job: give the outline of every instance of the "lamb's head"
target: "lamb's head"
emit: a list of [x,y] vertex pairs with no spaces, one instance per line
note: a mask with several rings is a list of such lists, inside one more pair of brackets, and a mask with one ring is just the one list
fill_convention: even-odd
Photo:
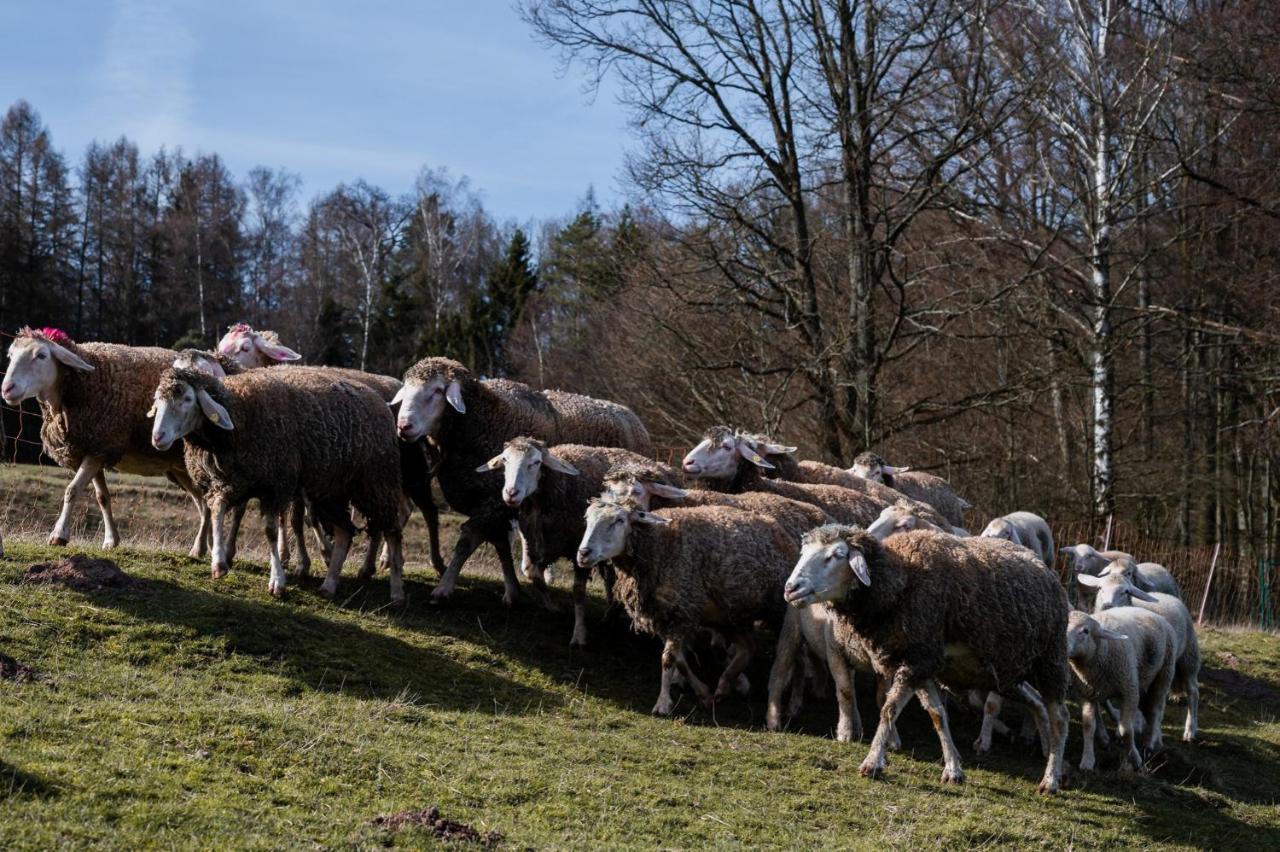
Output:
[[980,534],[980,537],[1008,540],[1023,547],[1024,543],[1016,529],[1011,523],[1003,518],[997,518],[992,520]]
[[1106,628],[1088,614],[1078,610],[1070,612],[1067,631],[1067,650],[1069,658],[1082,663],[1092,660],[1096,656],[1102,641],[1127,640],[1127,636]]
[[848,472],[855,476],[871,481],[878,482],[892,487],[892,476],[906,472],[911,469],[907,466],[897,467],[887,464],[882,457],[873,452],[868,451],[858,454]]
[[80,372],[90,372],[95,368],[73,351],[74,343],[63,331],[50,328],[35,330],[25,326],[18,333],[9,349],[9,365],[0,388],[0,395],[7,404],[16,405],[31,397],[47,399],[58,385],[59,365]]
[[283,362],[290,362],[300,360],[302,355],[280,344],[278,335],[271,331],[257,331],[246,324],[240,323],[231,327],[218,343],[217,352],[235,361],[243,367],[251,369],[264,367]]
[[775,467],[765,456],[792,453],[797,449],[775,443],[764,437],[731,430],[723,426],[716,426],[708,430],[701,441],[684,457],[682,465],[685,472],[691,475],[714,480],[732,480],[737,474],[742,460],[748,461],[762,468],[771,469]]
[[879,517],[865,530],[868,534],[881,541],[895,533],[921,529],[933,528],[934,525],[921,518],[917,507],[904,500],[900,500],[884,508]]
[[219,379],[227,377],[227,372],[223,365],[215,355],[198,349],[184,349],[179,352],[172,365],[175,369],[185,371],[199,371]]
[[799,559],[784,587],[784,598],[793,606],[802,607],[815,603],[843,600],[861,584],[870,587],[872,580],[870,566],[880,560],[882,554],[879,541],[858,527],[831,524],[811,530],[802,537]]
[[1098,577],[1082,573],[1075,576],[1079,584],[1097,589],[1093,611],[1098,612],[1117,607],[1130,606],[1133,600],[1156,602],[1156,598],[1135,586],[1122,575],[1117,574],[1104,577]]
[[638,524],[664,525],[671,523],[668,519],[640,508],[634,501],[626,500],[595,499],[588,507],[585,514],[586,524],[585,532],[577,553],[577,564],[583,568],[589,568],[622,555],[626,551],[627,539],[633,525]]
[[1101,577],[1112,576],[1122,576],[1131,584],[1138,585],[1137,575],[1138,571],[1136,560],[1129,556],[1123,556],[1110,561],[1097,575]]
[[602,478],[605,489],[604,497],[616,500],[632,500],[642,509],[649,510],[653,496],[673,500],[681,500],[687,495],[683,489],[667,484],[665,475],[657,469],[635,466],[614,467]]
[[502,452],[477,468],[476,472],[481,473],[501,469],[505,473],[501,499],[509,506],[517,507],[537,491],[544,468],[571,476],[579,476],[579,471],[572,465],[551,453],[544,443],[532,437],[519,437],[506,442]]
[[391,406],[399,405],[397,431],[401,439],[412,442],[424,437],[436,437],[446,414],[446,404],[460,414],[467,413],[463,398],[463,385],[472,378],[470,371],[460,363],[446,358],[431,357],[421,360],[406,371],[403,385],[390,402]]
[[183,370],[171,367],[162,374],[154,396],[153,406],[147,415],[153,419],[151,442],[156,449],[166,451],[176,442],[195,431],[205,418],[224,430],[234,430],[234,424],[226,408],[214,398],[221,390],[219,379],[197,370]]

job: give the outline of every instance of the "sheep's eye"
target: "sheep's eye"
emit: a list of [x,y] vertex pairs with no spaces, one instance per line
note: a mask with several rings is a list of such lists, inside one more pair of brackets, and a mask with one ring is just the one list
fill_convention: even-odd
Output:
[[41,352],[36,355],[37,359],[43,360],[47,358],[47,353],[43,352]]
[[538,459],[533,459],[530,463],[531,467],[536,467],[540,465],[542,460]]

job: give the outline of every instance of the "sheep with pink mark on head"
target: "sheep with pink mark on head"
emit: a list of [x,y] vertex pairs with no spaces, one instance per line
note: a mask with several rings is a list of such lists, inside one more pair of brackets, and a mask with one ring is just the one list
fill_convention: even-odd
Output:
[[295,351],[282,345],[277,334],[272,331],[258,331],[243,322],[232,326],[219,342],[216,348],[216,352],[237,362],[240,366],[250,369],[297,361],[301,359],[301,355]]

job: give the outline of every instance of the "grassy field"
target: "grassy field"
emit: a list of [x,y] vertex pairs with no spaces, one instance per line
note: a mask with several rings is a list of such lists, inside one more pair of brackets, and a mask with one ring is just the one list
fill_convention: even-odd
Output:
[[[507,614],[490,555],[469,566],[453,605],[442,609],[427,604],[432,578],[424,564],[420,529],[414,529],[406,609],[389,609],[385,577],[359,588],[351,564],[337,604],[319,597],[315,580],[294,587],[284,602],[270,600],[258,550],[222,581],[210,581],[207,565],[157,546],[186,549],[194,514],[182,496],[154,483],[118,477],[115,505],[127,546],[110,555],[134,580],[127,588],[88,592],[20,583],[26,566],[61,555],[42,544],[66,478],[61,472],[0,467],[0,520],[8,556],[0,562],[0,651],[39,672],[33,682],[0,681],[0,848],[145,847],[252,848],[422,846],[436,842],[426,829],[387,830],[375,818],[437,805],[443,817],[502,834],[505,847],[539,847],[896,846],[1280,848],[1280,636],[1210,630],[1204,633],[1203,742],[1189,747],[1177,740],[1185,710],[1175,705],[1166,717],[1167,750],[1146,775],[1108,771],[1072,775],[1063,794],[1047,800],[1033,793],[1043,762],[1025,746],[1000,739],[989,757],[971,752],[978,719],[957,710],[952,721],[969,779],[966,786],[943,788],[938,740],[914,701],[903,715],[904,753],[891,756],[888,779],[871,783],[856,774],[867,745],[834,743],[834,703],[814,700],[788,734],[763,731],[765,660],[750,672],[757,693],[705,713],[685,697],[674,721],[649,716],[659,683],[656,645],[621,628],[596,627],[590,651],[570,652],[569,596],[562,577],[557,594],[565,612],[550,615],[528,604]],[[73,550],[99,540],[95,508],[84,531]],[[864,684],[858,700],[868,723],[871,697]],[[1067,751],[1079,760],[1078,724]]]

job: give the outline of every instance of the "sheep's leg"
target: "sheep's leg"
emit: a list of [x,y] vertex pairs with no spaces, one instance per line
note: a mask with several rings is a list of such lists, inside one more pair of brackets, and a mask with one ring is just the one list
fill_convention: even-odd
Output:
[[838,710],[837,741],[846,743],[861,740],[863,734],[860,715],[858,711],[854,689],[855,674],[841,651],[834,643],[828,643],[826,654],[828,668],[835,683],[835,687]]
[[1085,771],[1093,770],[1096,764],[1095,745],[1098,709],[1097,704],[1091,701],[1081,703],[1081,713],[1083,748],[1082,755],[1079,765],[1080,770]]
[[173,469],[166,474],[166,478],[184,490],[191,498],[200,517],[200,524],[194,541],[188,555],[192,558],[204,558],[208,553],[211,542],[211,532],[210,514],[203,495],[186,473],[185,469]]
[[959,784],[964,782],[964,774],[961,767],[960,756],[951,735],[945,705],[933,680],[929,678],[923,686],[916,690],[916,696],[929,714],[939,738],[943,752],[944,766],[942,780],[943,784]]
[[104,471],[99,469],[92,480],[96,501],[103,519],[104,527],[104,534],[103,549],[113,549],[119,544],[119,536],[118,531],[112,510],[110,493],[107,484]]
[[307,519],[312,528],[313,534],[326,566],[332,557],[333,547],[332,536],[326,531],[322,522],[315,515],[313,510],[307,514]]
[[1136,693],[1123,696],[1121,706],[1121,719],[1117,733],[1126,757],[1135,769],[1142,769],[1142,759],[1136,747],[1136,741],[1135,722],[1138,710],[1138,697]]
[[574,619],[574,626],[570,646],[574,648],[583,648],[587,643],[587,635],[586,620],[588,593],[587,588],[591,572],[589,568],[583,569],[575,566],[574,571],[573,597]]
[[[1187,704],[1187,714],[1184,727],[1183,740],[1187,742],[1192,742],[1198,737],[1198,709],[1199,699],[1198,672],[1190,671],[1182,678]],[[1188,641],[1197,641],[1196,636],[1191,636]]]
[[[877,707],[883,708],[884,706],[889,684],[885,677],[881,675],[877,675],[877,682],[876,697]],[[901,741],[896,726],[896,721],[892,726],[886,744],[886,748],[890,751],[897,751],[901,749]]]
[[[432,593],[432,603],[438,603],[451,596],[455,588],[462,566],[482,542],[482,538],[472,522],[468,521],[461,526],[451,559],[439,583]],[[510,553],[508,548],[507,553],[510,560]]]
[[211,561],[211,577],[215,580],[225,576],[229,572],[228,544],[226,534],[225,524],[228,507],[225,498],[219,496],[212,499],[210,503],[212,534]]
[[233,564],[237,550],[238,534],[244,516],[247,510],[247,502],[236,506],[232,512],[231,521],[224,540],[225,564],[229,567]]
[[682,641],[673,642],[669,640],[663,652],[665,666],[668,653],[673,655],[675,663],[685,683],[693,689],[700,702],[706,705],[712,703],[712,694],[708,687],[698,678],[689,665],[684,650]]
[[439,521],[439,511],[434,501],[431,491],[431,481],[428,477],[425,483],[417,484],[406,488],[411,501],[422,513],[427,527],[431,562],[438,575],[443,575],[446,569],[446,565],[440,550]]
[[386,532],[386,553],[388,565],[390,597],[393,604],[404,603],[405,597],[403,574],[403,551],[402,532]]
[[290,524],[297,547],[298,557],[296,575],[301,578],[310,577],[311,559],[306,544],[305,503],[302,498],[297,498],[292,503],[290,515]]
[[1051,745],[1044,775],[1036,790],[1042,794],[1054,794],[1060,789],[1068,730],[1069,715],[1066,705],[1061,700],[1047,704],[1047,712]]
[[999,719],[1002,708],[1002,697],[995,692],[988,692],[983,705],[983,717],[979,735],[974,744],[974,750],[980,754],[990,752],[993,730]]
[[766,728],[770,731],[779,731],[782,724],[782,695],[788,683],[792,682],[794,695],[797,680],[803,691],[803,678],[796,669],[796,658],[802,644],[802,639],[798,616],[792,616],[797,610],[789,608],[780,631],[775,653],[775,659],[770,671],[768,683],[768,695],[766,715]]
[[368,534],[368,545],[363,560],[362,566],[357,576],[359,582],[367,582],[375,576],[376,572],[379,549],[382,545],[383,537],[382,533],[370,530]]
[[288,532],[289,526],[282,512],[277,518],[277,527],[276,534],[281,564],[287,568],[291,558]]
[[504,587],[503,604],[509,608],[516,606],[519,599],[519,587],[511,550],[508,542],[500,539],[495,545],[503,573]]
[[718,682],[716,690],[712,697],[711,704],[720,701],[732,694],[738,679],[752,659],[755,648],[754,640],[750,633],[743,631],[736,635],[731,652],[731,656]]
[[340,575],[352,542],[352,534],[342,526],[338,524],[334,529],[332,554],[329,560],[326,578],[320,587],[320,594],[332,598],[336,595]]
[[64,493],[63,507],[50,535],[48,544],[58,546],[64,546],[69,542],[72,512],[84,489],[104,467],[101,459],[86,457],[81,463]]
[[655,715],[665,717],[673,713],[674,703],[670,693],[677,680],[677,667],[675,650],[676,646],[673,640],[666,641],[661,657],[661,683],[660,692],[657,702],[651,712]]
[[900,669],[894,676],[886,691],[881,705],[879,723],[866,757],[859,767],[860,774],[865,777],[877,777],[884,771],[886,764],[885,754],[891,737],[897,739],[896,719],[912,694],[906,673]]
[[1041,743],[1042,754],[1047,758],[1049,754],[1051,738],[1051,730],[1049,716],[1042,697],[1038,691],[1028,683],[1024,681],[1018,684],[1017,689],[1027,705],[1027,713],[1024,717],[1024,728],[1030,721]]
[[271,595],[279,599],[284,597],[286,584],[286,575],[279,548],[279,544],[282,537],[282,530],[279,523],[279,513],[264,510],[262,514],[270,557],[270,571],[268,585],[268,590]]

